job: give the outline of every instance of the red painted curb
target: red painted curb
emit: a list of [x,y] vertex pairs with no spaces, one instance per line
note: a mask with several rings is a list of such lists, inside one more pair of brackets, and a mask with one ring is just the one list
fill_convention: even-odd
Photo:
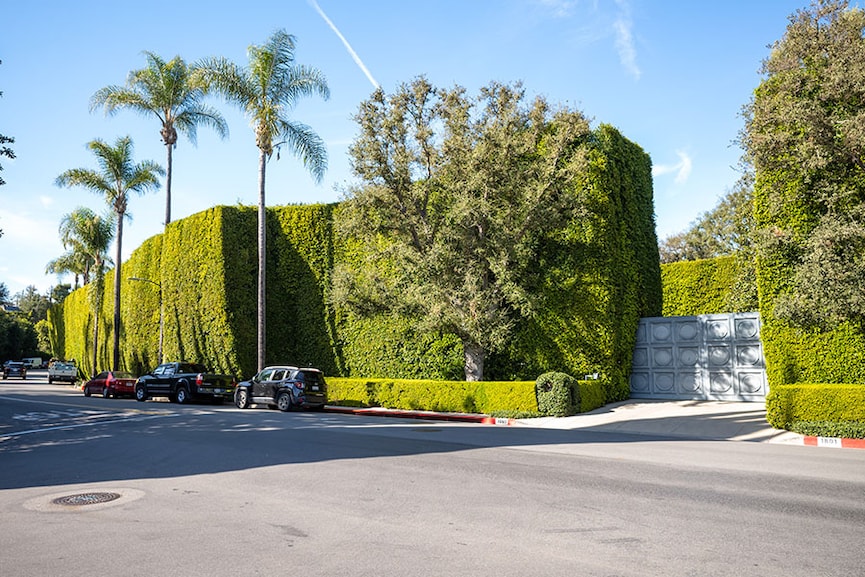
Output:
[[499,418],[483,415],[427,412],[423,411],[412,411],[391,409],[361,408],[327,406],[323,409],[327,412],[383,417],[402,418],[455,422],[463,422],[510,426],[514,424],[514,419]]
[[857,439],[841,438],[808,436],[803,436],[803,445],[837,448],[846,448],[865,449],[865,439]]

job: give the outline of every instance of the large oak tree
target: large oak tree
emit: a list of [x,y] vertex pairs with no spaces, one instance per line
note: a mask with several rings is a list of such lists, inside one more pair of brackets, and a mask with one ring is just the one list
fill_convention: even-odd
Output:
[[815,0],[810,7],[793,13],[783,38],[776,42],[762,67],[765,76],[746,111],[746,126],[742,138],[757,175],[755,192],[759,248],[764,262],[775,271],[783,271],[783,292],[774,303],[776,315],[801,325],[830,328],[845,320],[865,324],[865,10],[849,7],[847,0]]
[[550,106],[543,98],[527,99],[521,86],[492,83],[473,98],[461,87],[441,91],[421,77],[388,96],[379,88],[355,115],[361,132],[350,149],[353,169],[362,182],[349,192],[345,208],[345,237],[359,240],[367,259],[334,272],[334,300],[350,305],[356,312],[395,311],[416,318],[419,327],[456,334],[463,343],[466,380],[482,380],[486,355],[504,347],[518,319],[535,310],[537,295],[527,287],[535,272],[537,243],[543,233],[565,225],[582,207],[575,185],[586,163],[580,143],[591,137],[589,122],[580,112]]

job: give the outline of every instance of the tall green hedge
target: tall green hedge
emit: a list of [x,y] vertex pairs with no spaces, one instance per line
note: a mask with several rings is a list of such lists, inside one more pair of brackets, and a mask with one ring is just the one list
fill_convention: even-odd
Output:
[[[586,198],[587,216],[574,221],[566,231],[553,231],[539,240],[541,284],[545,305],[534,318],[521,322],[509,347],[487,359],[487,379],[528,381],[551,369],[572,374],[601,373],[607,401],[626,399],[634,337],[640,316],[659,316],[661,309],[661,282],[652,196],[651,164],[648,155],[610,126],[602,125],[593,135],[590,167],[582,181],[574,183]],[[182,359],[204,363],[218,371],[249,378],[256,370],[257,214],[255,208],[220,206],[171,223],[163,233],[143,243],[123,266],[122,307],[123,366],[140,373],[156,365],[161,295],[163,311],[165,360]],[[459,339],[453,335],[421,333],[410,318],[387,315],[360,318],[332,306],[329,296],[331,271],[340,259],[357,258],[359,247],[336,235],[339,205],[281,206],[267,209],[267,362],[316,365],[332,376],[451,380],[461,379],[463,358]],[[51,333],[58,350],[81,361],[90,373],[92,322],[85,288],[75,292],[51,313]],[[102,369],[110,360],[112,296],[108,278],[100,321],[100,343],[97,363]],[[132,280],[128,277],[146,278],[157,284]]]
[[823,422],[836,423],[865,423],[865,386],[850,384],[814,384],[803,383],[794,385],[777,385],[771,389],[766,399],[767,419],[775,428],[788,429],[796,423],[806,422],[817,423]]
[[[860,327],[845,323],[829,331],[799,328],[775,316],[774,309],[779,296],[790,290],[798,255],[789,249],[792,243],[765,246],[757,258],[757,278],[762,324],[761,335],[767,366],[767,378],[770,386],[799,383],[850,383],[865,384],[865,335]],[[760,229],[782,231],[793,240],[805,238],[813,230],[818,218],[808,201],[810,195],[807,182],[779,171],[758,173],[755,188],[755,221]],[[784,202],[771,202],[769,196],[780,191]]]
[[688,261],[661,264],[661,274],[663,289],[663,316],[688,316],[736,312],[749,312],[758,310],[759,306],[753,277],[754,271],[752,260],[743,254]]

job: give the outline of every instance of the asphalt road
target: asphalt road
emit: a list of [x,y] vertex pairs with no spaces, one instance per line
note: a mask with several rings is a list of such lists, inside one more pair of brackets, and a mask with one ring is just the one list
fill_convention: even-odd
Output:
[[[612,577],[617,576],[865,576],[865,452],[778,444],[696,440],[601,431],[544,429],[389,419],[327,413],[281,412],[271,410],[88,398],[67,386],[28,381],[0,381],[0,576],[237,576],[260,575],[350,576],[479,575]],[[93,499],[115,497],[113,501],[94,504]]]

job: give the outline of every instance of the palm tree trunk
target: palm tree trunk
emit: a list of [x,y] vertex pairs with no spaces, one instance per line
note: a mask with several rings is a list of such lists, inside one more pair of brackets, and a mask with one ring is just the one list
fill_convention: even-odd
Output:
[[171,221],[171,194],[172,172],[172,157],[173,159],[172,151],[173,145],[166,142],[167,152],[166,188],[166,202],[164,226],[167,226]]
[[124,213],[117,212],[117,219],[116,248],[115,265],[114,288],[114,314],[113,327],[114,331],[113,340],[114,349],[112,370],[116,371],[120,370],[120,332],[121,328],[120,309],[121,287],[121,254],[123,221]]
[[98,334],[98,310],[94,316],[93,346],[92,365],[92,374],[94,377],[97,373],[98,375],[97,364]]
[[266,340],[265,336],[266,326],[266,312],[265,308],[266,294],[266,218],[265,195],[266,153],[260,149],[259,162],[259,199],[258,222],[258,326],[257,344],[258,350],[258,371],[262,370],[265,365]]

